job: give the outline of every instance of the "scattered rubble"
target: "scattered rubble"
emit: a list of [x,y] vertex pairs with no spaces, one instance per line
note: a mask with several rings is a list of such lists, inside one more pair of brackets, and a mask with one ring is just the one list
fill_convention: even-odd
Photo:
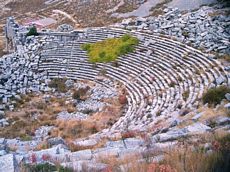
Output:
[[[229,41],[230,35],[228,22],[230,21],[230,17],[224,14],[220,15],[219,14],[222,9],[218,9],[211,7],[203,6],[197,11],[193,12],[189,12],[183,15],[178,8],[168,8],[164,9],[164,14],[157,17],[152,17],[142,18],[140,17],[132,19],[125,19],[121,24],[115,25],[126,29],[149,30],[155,33],[159,33],[171,36],[184,43],[190,45],[190,44],[197,48],[204,48],[204,52],[210,53],[214,51],[223,54],[230,54],[230,43]],[[216,12],[218,15],[214,15]]]

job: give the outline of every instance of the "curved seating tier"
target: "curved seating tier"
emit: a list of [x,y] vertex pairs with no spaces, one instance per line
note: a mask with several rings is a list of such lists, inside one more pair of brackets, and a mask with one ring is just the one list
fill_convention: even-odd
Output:
[[[121,82],[127,89],[128,108],[125,114],[112,126],[111,131],[126,129],[144,129],[154,123],[155,119],[163,119],[171,116],[172,112],[185,108],[194,108],[198,105],[204,91],[220,76],[227,78],[219,63],[210,59],[199,51],[168,38],[141,32],[132,32],[120,29],[110,28],[95,28],[86,31],[87,37],[84,39],[79,39],[54,48],[47,43],[44,45],[40,55],[39,67],[39,71],[47,71],[50,78],[59,77],[67,77],[73,79],[84,79],[97,81],[97,77],[102,70],[106,70],[106,76],[114,80]],[[88,62],[88,58],[85,51],[81,50],[80,46],[84,43],[100,41],[112,36],[118,37],[126,33],[129,33],[139,38],[140,42],[133,53],[128,54],[118,58],[118,66],[114,67],[111,63],[93,65]]]

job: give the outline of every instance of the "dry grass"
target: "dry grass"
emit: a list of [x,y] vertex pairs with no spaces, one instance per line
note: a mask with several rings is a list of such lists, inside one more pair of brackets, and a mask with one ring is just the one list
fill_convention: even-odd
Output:
[[164,164],[168,164],[178,172],[182,172],[186,171],[193,172],[209,172],[210,168],[210,165],[218,159],[219,157],[218,155],[210,156],[207,155],[201,152],[195,152],[189,149],[184,149],[186,150],[182,150],[178,151],[179,150],[174,150],[167,152],[167,153],[165,157]]
[[65,120],[57,120],[55,124],[56,128],[52,131],[51,135],[54,136],[60,136],[64,138],[65,139],[74,140],[78,138],[86,137],[92,134],[94,134],[101,130],[109,127],[114,124],[119,117],[120,117],[121,111],[122,106],[119,104],[117,100],[107,100],[107,102],[109,102],[113,104],[113,106],[109,106],[104,108],[105,109],[101,112],[95,113],[88,117],[87,119],[79,121],[75,120],[63,121]]
[[97,127],[94,122],[88,121],[80,121],[72,120],[68,121],[58,120],[57,121],[55,127],[57,128],[53,130],[51,134],[53,136],[60,136],[65,139],[75,139],[88,136],[89,135],[93,134],[99,131],[97,128]]
[[105,147],[105,145],[108,140],[105,138],[103,139],[101,139],[100,142],[97,143],[97,144],[90,146],[84,146],[73,143],[74,142],[70,139],[66,139],[66,143],[69,149],[73,152],[87,149],[91,149],[93,150],[98,148],[102,148],[104,145]]
[[[191,172],[207,172],[220,170],[226,172],[229,170],[229,166],[228,162],[230,158],[229,150],[230,144],[230,136],[228,132],[221,131],[213,134],[203,135],[196,136],[201,140],[199,142],[195,141],[191,142],[191,140],[183,140],[176,148],[164,151],[164,157],[163,161],[156,163],[152,161],[151,157],[157,156],[161,152],[153,151],[149,151],[150,155],[147,157],[142,154],[130,154],[126,156],[118,158],[114,156],[109,156],[97,157],[96,161],[104,163],[109,165],[108,171],[121,171],[121,170],[129,172]],[[203,143],[212,143],[212,153],[207,154],[203,147]],[[195,146],[192,149],[191,145]]]
[[230,55],[228,54],[226,54],[222,56],[219,58],[226,60],[224,61],[230,62]]
[[50,148],[50,146],[47,141],[44,141],[42,142],[36,146],[35,150],[37,151]]
[[125,13],[130,12],[138,8],[137,3],[136,5],[134,1],[128,2],[127,0],[124,5],[120,6],[116,11],[118,13]]
[[54,100],[53,102],[47,103],[42,100],[42,95],[33,95],[31,94],[26,96],[22,96],[21,100],[16,102],[16,108],[13,112],[9,111],[6,112],[6,116],[8,117],[11,124],[3,129],[4,128],[0,128],[0,137],[13,138],[20,136],[22,140],[27,140],[33,136],[36,129],[37,129],[41,126],[47,125],[50,126],[55,124],[56,116],[56,114],[62,111],[70,109],[71,105],[71,104],[66,105],[61,103],[64,100],[60,101],[59,99]]
[[[3,51],[5,47],[5,46],[4,42],[2,38],[0,38],[0,58],[7,53]],[[3,32],[2,28],[1,30],[0,28],[0,32]]]
[[157,4],[156,6],[152,7],[150,11],[152,11],[151,17],[152,16],[158,16],[164,14],[163,9],[164,5],[170,2],[171,1],[173,0],[165,0],[162,2]]
[[[118,97],[111,98],[100,100],[108,104],[100,112],[87,114],[89,115],[86,119],[82,120],[63,120],[57,119],[57,115],[59,112],[66,111],[72,113],[77,111],[76,105],[71,101],[70,101],[68,95],[60,98],[58,94],[56,95],[52,95],[48,100],[43,98],[43,94],[36,95],[30,94],[25,96],[21,95],[22,99],[20,100],[16,100],[15,106],[17,106],[13,112],[9,111],[6,112],[6,117],[10,118],[9,119],[10,125],[4,128],[5,129],[0,128],[0,137],[13,138],[20,136],[22,140],[30,140],[34,136],[35,132],[39,127],[47,125],[48,126],[56,126],[49,132],[49,136],[57,137],[58,136],[70,141],[80,138],[86,137],[107,128],[111,127],[119,118],[121,114],[123,106],[119,102]],[[73,97],[79,97],[82,99],[86,96],[88,96],[87,92],[89,89],[88,87],[84,90],[80,90],[78,95]],[[95,82],[85,82],[81,81],[91,87],[95,86]],[[37,149],[42,149],[47,147],[46,143],[42,143]],[[68,90],[73,93],[74,89]],[[72,149],[78,149],[77,147]],[[54,85],[57,83],[56,81]]]
[[223,13],[219,11],[215,11],[214,12],[210,12],[207,14],[211,17],[215,17],[218,16],[222,14]]
[[151,162],[149,162],[144,159],[143,158],[141,154],[131,154],[133,155],[128,155],[122,158],[117,158],[113,156],[99,157],[97,159],[98,162],[101,162],[109,165],[108,169],[106,169],[110,172],[111,171],[116,172],[120,171],[131,172],[176,172],[175,170],[168,165]]
[[151,14],[151,16],[157,16],[165,14],[163,13],[165,12],[161,9],[154,9]]
[[30,11],[33,12],[31,11],[36,11],[40,9],[45,7],[44,0],[30,0],[28,3],[28,0],[22,0],[18,1],[13,1],[7,4],[6,7],[13,9],[15,10],[13,11],[16,11],[20,13],[26,13]]
[[209,121],[211,126],[213,122],[213,127],[215,127],[215,119],[221,116],[225,116],[228,117],[229,115],[229,109],[228,111],[225,107],[224,109],[224,105],[220,105],[219,108],[215,109],[212,107],[205,107],[203,106],[198,109],[196,114],[193,112],[179,118],[182,122],[178,125],[179,128],[183,128],[194,123],[194,121],[192,119],[195,115],[202,112],[202,113],[201,117],[197,120],[198,122],[205,123],[207,121]]
[[210,107],[202,107],[198,109],[199,112],[203,112],[203,113],[200,119],[199,120],[199,121],[204,122],[205,120],[209,120],[208,119],[217,117],[222,116],[227,116],[229,115],[229,111],[225,108],[224,109],[224,105],[223,105],[219,106],[219,108],[215,109],[214,109]]
[[[199,134],[200,144],[196,141],[190,144],[194,146],[193,148],[189,147],[188,143],[184,142],[182,148],[177,148],[166,152],[164,161],[161,163],[165,164],[169,165],[178,172],[182,172],[186,171],[193,172],[198,172],[223,171],[228,171],[230,167],[228,163],[230,159],[230,146],[229,142],[230,137],[229,133],[228,133],[224,131],[219,131],[212,134],[208,134],[200,135]],[[212,148],[213,152],[208,154],[206,152],[203,147],[201,143],[208,143],[212,143]]]
[[111,156],[103,157],[98,157],[97,160],[99,162],[101,162],[109,165],[109,170],[112,171],[119,171],[122,167],[123,171],[130,172],[146,172],[148,169],[148,164],[144,162],[142,163],[138,162],[141,158],[141,156],[139,155],[133,155],[131,156],[127,156],[121,159],[119,159],[115,157]]

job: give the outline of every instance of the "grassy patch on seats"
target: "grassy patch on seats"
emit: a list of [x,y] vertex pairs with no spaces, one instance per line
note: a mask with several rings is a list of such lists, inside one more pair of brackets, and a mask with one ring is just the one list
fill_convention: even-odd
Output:
[[84,44],[81,46],[82,49],[86,51],[89,56],[89,61],[92,63],[101,62],[101,63],[105,62],[109,62],[114,61],[116,60],[118,56],[124,55],[128,53],[130,53],[134,51],[134,46],[138,44],[139,42],[139,40],[131,35],[126,34],[119,38],[109,38],[105,40],[94,43],[90,43]]
[[204,94],[202,99],[203,99],[204,104],[208,103],[214,105],[220,104],[223,99],[225,98],[225,94],[228,93],[230,93],[230,88],[229,88],[225,86],[219,86],[221,87],[213,88],[210,89]]

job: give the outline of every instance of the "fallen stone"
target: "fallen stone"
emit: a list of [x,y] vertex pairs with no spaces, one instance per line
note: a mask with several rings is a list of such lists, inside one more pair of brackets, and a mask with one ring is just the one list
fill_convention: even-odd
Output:
[[203,114],[203,112],[196,114],[192,119],[193,121],[197,121]]
[[211,129],[211,127],[205,125],[199,122],[198,122],[196,123],[195,123],[186,127],[185,127],[188,132],[193,133],[202,133],[208,131],[212,130]]
[[219,76],[216,80],[217,85],[221,85],[224,81],[225,83],[225,77],[221,76]]
[[94,151],[93,152],[93,157],[96,159],[106,157],[112,157],[110,156],[114,157],[118,157],[120,150],[121,152],[120,148],[99,148]]
[[139,147],[144,145],[144,141],[139,139],[133,138],[128,138],[124,140],[125,147],[128,148],[132,148]]
[[47,143],[51,146],[62,144],[64,145],[65,143],[64,139],[63,139],[60,137],[54,137],[56,138],[51,138],[47,140]]
[[0,119],[2,119],[4,117],[5,113],[5,112],[0,110]]
[[224,105],[224,107],[230,110],[230,103],[228,103]]
[[8,154],[6,155],[0,156],[0,171],[3,172],[19,172],[19,165],[15,157],[16,156],[12,154]]
[[51,156],[62,155],[69,154],[70,152],[66,146],[61,144],[59,145],[58,145],[54,147],[51,148],[38,151],[33,151],[29,152],[28,157],[29,159],[32,155],[36,157],[37,162],[42,162],[43,160],[42,156],[43,157],[45,155]]
[[60,164],[64,167],[68,167],[71,168],[75,171],[79,171],[79,172],[83,171],[87,171],[100,172],[104,170],[109,166],[103,163],[98,163],[93,161],[85,160],[83,161],[78,161],[72,162],[62,163]]
[[225,125],[230,124],[230,118],[229,117],[225,117],[219,116],[221,117],[218,117],[215,121],[217,125]]
[[154,138],[152,138],[153,142],[157,141],[155,142],[162,142],[171,141],[187,136],[187,134],[188,134],[186,129],[173,129],[175,130],[171,130],[166,133],[158,134],[152,137]]
[[230,101],[230,93],[226,93],[228,94],[225,94],[226,99],[229,101]]
[[97,143],[98,142],[94,139],[89,139],[87,140],[75,141],[74,144],[85,147],[95,146]]
[[92,159],[92,155],[93,155],[91,150],[89,149],[85,149],[87,150],[83,150],[71,153],[70,156],[70,160],[72,161],[87,160],[91,160]]
[[7,151],[5,150],[0,150],[0,156],[6,155],[7,153]]

